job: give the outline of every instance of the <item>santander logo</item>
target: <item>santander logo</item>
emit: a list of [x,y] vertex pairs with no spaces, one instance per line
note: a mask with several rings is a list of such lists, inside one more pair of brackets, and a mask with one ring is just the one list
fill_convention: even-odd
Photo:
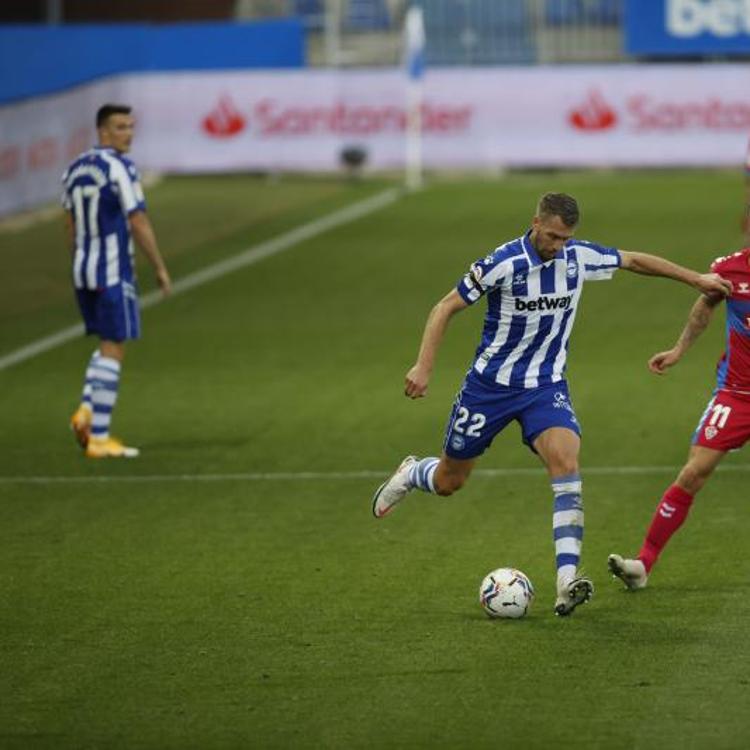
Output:
[[212,136],[219,138],[233,137],[244,130],[246,126],[246,120],[238,110],[231,99],[228,95],[222,95],[216,107],[202,120],[202,125],[205,132]]
[[582,103],[567,113],[567,123],[582,134],[600,133],[621,126],[627,131],[643,133],[652,132],[662,133],[685,130],[704,131],[737,131],[746,132],[750,127],[750,104],[743,100],[732,100],[715,96],[686,99],[666,99],[649,93],[636,91],[623,99],[621,105],[617,110],[611,106],[598,89],[592,87]]
[[568,116],[569,122],[577,129],[587,131],[601,131],[606,130],[616,125],[618,118],[616,112],[611,108],[598,90],[592,89],[583,103],[571,111]]
[[[408,117],[404,107],[386,102],[374,104],[353,104],[337,100],[303,105],[286,103],[283,99],[267,97],[247,104],[247,114],[243,114],[230,96],[224,93],[212,109],[201,121],[201,127],[206,135],[216,138],[230,138],[248,129],[248,123],[252,122],[253,135],[258,138],[345,135],[365,137],[389,133],[400,133],[406,130]],[[468,131],[475,111],[471,105],[424,102],[421,108],[422,131],[434,135],[450,135]]]

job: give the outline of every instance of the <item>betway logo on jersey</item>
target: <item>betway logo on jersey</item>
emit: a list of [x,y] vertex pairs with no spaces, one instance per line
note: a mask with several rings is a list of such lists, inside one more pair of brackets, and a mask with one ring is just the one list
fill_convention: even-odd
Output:
[[621,126],[629,130],[642,132],[653,131],[699,130],[720,131],[738,131],[745,132],[750,129],[750,105],[745,101],[731,101],[722,99],[718,96],[699,101],[661,101],[653,96],[637,93],[627,98],[624,107],[618,112],[599,90],[593,88],[582,102],[567,114],[568,121],[575,129],[585,132],[601,132]]
[[725,38],[750,33],[750,4],[745,0],[667,0],[666,24],[669,32],[676,37],[691,38],[706,33]]
[[528,312],[558,310],[566,310],[570,308],[572,301],[572,295],[568,295],[563,297],[541,296],[536,299],[526,301],[517,297],[515,299],[515,310],[519,312]]

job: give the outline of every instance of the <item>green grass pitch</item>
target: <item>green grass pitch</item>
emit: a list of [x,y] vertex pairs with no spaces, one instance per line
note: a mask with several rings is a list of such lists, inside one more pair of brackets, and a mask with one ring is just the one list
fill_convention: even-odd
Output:
[[[586,512],[584,563],[597,588],[593,601],[564,621],[553,616],[554,576],[550,489],[536,459],[521,445],[515,426],[498,438],[469,485],[450,500],[414,493],[395,514],[377,523],[370,515],[371,493],[406,453],[437,454],[452,400],[478,340],[484,304],[463,312],[450,327],[427,398],[413,403],[402,396],[403,376],[414,359],[426,314],[476,257],[524,231],[540,192],[565,189],[580,199],[583,216],[579,236],[629,249],[655,252],[698,269],[740,244],[741,174],[698,172],[524,174],[496,180],[434,180],[420,193],[406,195],[390,207],[145,311],[143,340],[129,347],[113,430],[143,449],[135,462],[86,462],[66,429],[93,341],[77,340],[0,373],[0,749],[48,748],[608,748],[744,748],[750,745],[748,460],[746,451],[731,456],[703,493],[643,593],[625,593],[605,572],[608,552],[635,553],[658,498],[686,454],[690,435],[712,389],[714,363],[724,343],[720,318],[679,367],[663,379],[647,373],[646,358],[675,340],[696,294],[684,285],[625,273],[586,288],[571,346],[569,380],[584,434],[582,458]],[[149,192],[151,214],[175,278],[382,190],[388,183],[292,178],[277,181],[239,177],[169,178]],[[60,225],[52,222],[0,236],[0,356],[76,321]],[[524,569],[537,587],[537,599],[526,620],[489,621],[476,603],[479,583],[488,571],[504,564]],[[141,268],[144,289],[152,288],[150,273]]]

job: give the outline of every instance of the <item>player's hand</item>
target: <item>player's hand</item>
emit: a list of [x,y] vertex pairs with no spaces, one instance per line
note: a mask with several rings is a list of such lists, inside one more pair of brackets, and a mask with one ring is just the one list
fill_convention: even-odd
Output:
[[732,283],[715,273],[709,273],[700,275],[695,285],[698,290],[709,296],[714,296],[719,295],[723,298],[732,293]]
[[404,392],[407,397],[414,399],[425,397],[429,381],[429,374],[422,368],[418,365],[414,365],[408,372],[405,379],[405,388]]
[[161,268],[156,270],[156,276],[157,282],[162,292],[165,297],[170,295],[172,288],[172,284],[170,276],[166,268]]
[[650,358],[648,362],[648,367],[651,372],[655,374],[661,375],[665,374],[666,370],[675,365],[682,356],[673,349],[666,351],[657,353]]

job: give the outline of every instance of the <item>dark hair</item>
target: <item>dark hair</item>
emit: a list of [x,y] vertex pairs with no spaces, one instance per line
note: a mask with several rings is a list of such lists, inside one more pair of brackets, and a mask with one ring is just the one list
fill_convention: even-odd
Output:
[[121,114],[127,115],[131,113],[132,107],[125,105],[108,103],[99,108],[96,115],[96,127],[98,128],[103,126],[112,115]]
[[559,216],[567,227],[572,227],[578,224],[580,216],[578,205],[576,200],[571,196],[564,193],[545,193],[539,200],[537,208],[537,216]]

